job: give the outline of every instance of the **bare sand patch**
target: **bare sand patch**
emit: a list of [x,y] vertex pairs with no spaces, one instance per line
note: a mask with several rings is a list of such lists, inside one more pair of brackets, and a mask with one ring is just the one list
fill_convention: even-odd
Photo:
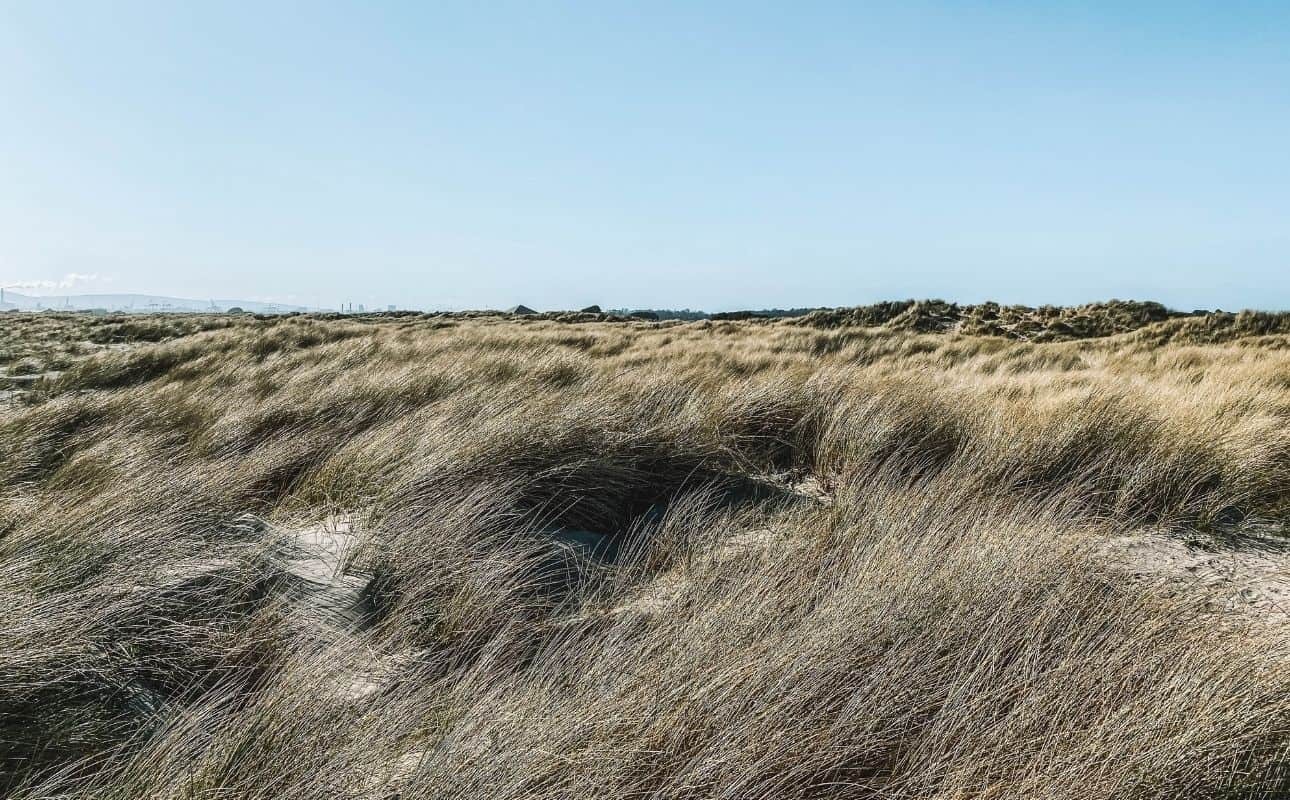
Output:
[[1290,625],[1290,549],[1273,542],[1251,548],[1215,550],[1203,549],[1163,532],[1141,531],[1108,540],[1101,549],[1113,562],[1138,579],[1152,582],[1167,589],[1188,589],[1200,591],[1207,597],[1207,610],[1216,613],[1237,613],[1274,625]]

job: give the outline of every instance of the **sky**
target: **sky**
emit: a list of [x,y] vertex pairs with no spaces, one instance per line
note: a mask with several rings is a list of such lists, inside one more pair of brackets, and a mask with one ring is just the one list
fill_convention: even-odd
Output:
[[1290,308],[1290,2],[1267,2],[675,2],[100,2],[0,0],[0,285],[33,293],[139,292],[336,306],[343,302],[425,308],[578,307],[745,308],[852,305],[903,297],[1065,304],[1112,298],[1156,299],[1178,308]]

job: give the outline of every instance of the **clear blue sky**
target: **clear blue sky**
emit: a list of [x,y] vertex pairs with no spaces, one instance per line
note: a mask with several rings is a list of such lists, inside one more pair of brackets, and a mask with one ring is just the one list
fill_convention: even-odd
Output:
[[44,287],[45,292],[127,291],[335,304],[342,301],[439,307],[624,305],[709,308],[853,304],[906,296],[1064,303],[1111,297],[1152,297],[1179,306],[1290,308],[1290,2],[785,2],[587,3],[61,2],[0,0],[0,284]]

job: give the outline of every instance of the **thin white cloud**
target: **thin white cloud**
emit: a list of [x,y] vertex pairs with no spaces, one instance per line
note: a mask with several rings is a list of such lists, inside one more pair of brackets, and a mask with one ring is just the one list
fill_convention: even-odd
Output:
[[102,277],[97,273],[68,273],[58,280],[32,280],[7,283],[3,284],[4,288],[9,289],[49,291],[72,289],[80,285],[111,280]]

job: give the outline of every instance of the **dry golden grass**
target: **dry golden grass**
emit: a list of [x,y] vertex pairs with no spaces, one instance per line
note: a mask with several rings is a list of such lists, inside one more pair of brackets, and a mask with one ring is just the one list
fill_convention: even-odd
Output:
[[[29,324],[7,314],[0,325],[11,352],[64,354],[63,373],[0,413],[0,791],[23,798],[573,798],[958,798],[1285,797],[1290,791],[1290,627],[1275,595],[1246,602],[1240,574],[1224,584],[1140,569],[1109,545],[1131,534],[1266,560],[1260,592],[1289,578],[1281,548],[1290,514],[1290,340],[1279,317],[1165,319],[1112,336],[1046,344],[975,335],[785,321],[661,323],[471,317],[76,319]],[[123,346],[74,352],[63,343],[97,338]]]

